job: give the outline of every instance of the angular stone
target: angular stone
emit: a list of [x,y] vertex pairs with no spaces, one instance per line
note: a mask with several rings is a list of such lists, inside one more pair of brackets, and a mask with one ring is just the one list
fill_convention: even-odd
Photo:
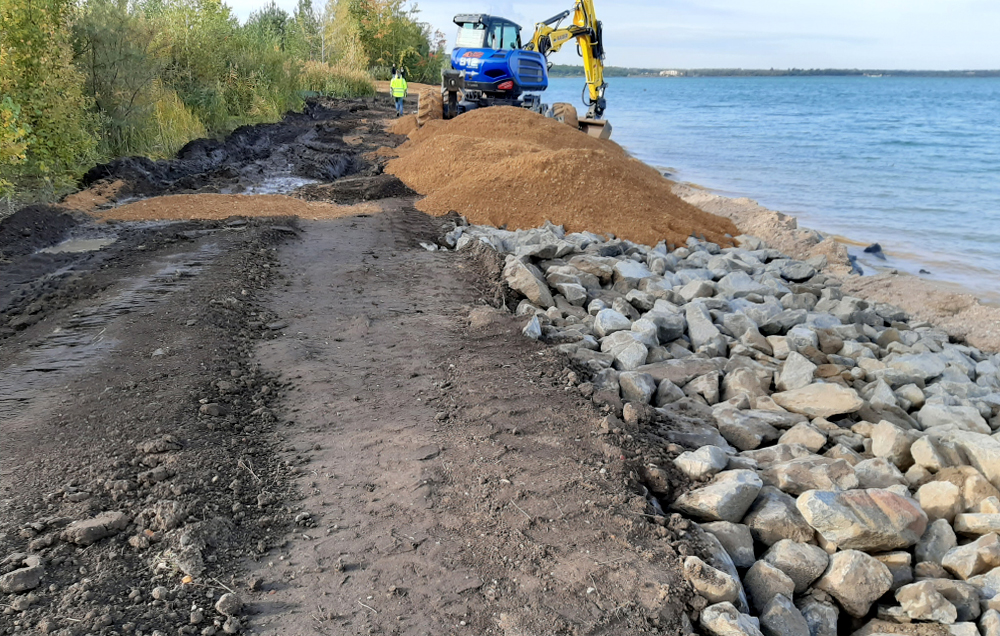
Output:
[[721,337],[721,333],[712,321],[711,315],[702,301],[695,303],[691,303],[685,306],[685,314],[688,325],[688,334],[691,340],[692,345],[696,351],[706,345],[710,344],[716,339]]
[[546,309],[555,305],[554,301],[542,274],[534,265],[528,264],[517,258],[509,257],[503,273],[505,281],[510,288],[522,294],[535,305]]
[[577,283],[556,283],[551,286],[559,293],[562,294],[571,305],[577,306],[581,306],[585,305],[588,298],[587,290],[581,285]]
[[595,318],[594,329],[597,336],[601,338],[619,331],[626,331],[631,330],[632,324],[631,320],[622,314],[612,309],[602,309]]
[[976,408],[969,406],[951,406],[935,403],[927,403],[921,408],[916,417],[925,430],[944,429],[954,429],[987,435],[991,435],[992,429]]
[[754,501],[764,484],[754,471],[746,470],[735,470],[719,473],[706,485],[683,494],[674,501],[673,508],[697,520],[739,522]]
[[887,421],[882,421],[874,426],[871,433],[872,445],[872,452],[875,456],[884,458],[891,462],[902,471],[907,470],[914,462],[910,449],[917,437],[910,432],[902,429]]
[[724,521],[701,523],[700,525],[705,531],[714,535],[730,556],[735,566],[742,569],[748,568],[756,562],[753,538],[749,529],[746,525]]
[[811,456],[772,465],[762,472],[761,477],[765,484],[776,487],[789,494],[798,495],[810,490],[849,490],[858,487],[859,483],[852,466],[845,461],[816,456]]
[[996,534],[988,534],[971,543],[953,548],[947,552],[941,561],[941,565],[949,572],[958,578],[965,580],[993,569],[1000,566],[1000,537]]
[[751,370],[747,368],[739,368],[727,374],[723,380],[723,389],[722,400],[726,401],[738,396],[745,395],[752,400],[767,394],[762,387],[760,378]]
[[11,594],[17,594],[32,590],[38,587],[44,574],[44,568],[41,564],[34,565],[14,570],[0,576],[0,592]]
[[923,485],[915,492],[915,498],[920,504],[930,521],[944,519],[950,523],[954,520],[956,515],[964,509],[964,503],[961,490],[951,482],[943,481],[934,481]]
[[623,288],[632,289],[636,288],[643,279],[654,277],[653,273],[644,265],[635,261],[628,259],[617,259],[613,266],[613,277],[616,284],[622,284]]
[[778,431],[773,426],[753,412],[721,408],[715,411],[715,419],[720,433],[731,444],[742,451],[757,449],[763,443],[776,441],[780,435]]
[[813,582],[821,576],[827,568],[830,556],[820,548],[814,545],[786,540],[779,541],[770,547],[761,559],[780,569],[791,578],[795,585],[795,594],[803,594]]
[[946,579],[926,579],[917,583],[925,583],[943,596],[957,608],[957,621],[961,622],[972,621],[979,617],[981,613],[980,593],[975,586],[968,582]]
[[729,457],[721,448],[714,446],[704,446],[695,451],[686,451],[674,459],[674,464],[687,476],[694,481],[701,481],[712,477],[726,467]]
[[879,488],[885,489],[895,485],[908,485],[905,477],[896,467],[883,457],[859,462],[854,467],[860,489]]
[[941,594],[928,582],[920,582],[901,587],[895,595],[903,610],[910,619],[946,624],[953,624],[957,619],[957,608]]
[[659,382],[654,398],[654,404],[658,407],[662,407],[673,403],[686,397],[684,392],[671,381],[666,379]]
[[915,546],[915,558],[917,562],[929,562],[937,564],[941,564],[943,557],[957,545],[957,538],[951,525],[947,520],[939,519],[928,524],[926,531]]
[[809,626],[802,614],[789,598],[783,595],[777,595],[766,605],[760,617],[763,632],[768,636],[810,636]]
[[795,499],[772,486],[764,486],[745,517],[744,522],[750,530],[755,540],[765,545],[770,546],[783,539],[803,543],[813,540],[814,530],[806,521],[797,508]]
[[109,511],[102,513],[91,519],[73,522],[64,530],[61,536],[64,541],[87,547],[105,537],[116,535],[127,527],[130,520],[123,512]]
[[1000,441],[989,435],[959,431],[951,431],[943,435],[945,440],[954,443],[968,457],[970,464],[983,474],[995,487],[1000,488]]
[[960,534],[973,535],[982,535],[990,533],[1000,533],[1000,514],[966,513],[957,515],[954,522],[955,531]]
[[890,552],[874,555],[876,559],[885,565],[889,570],[893,578],[893,582],[891,590],[895,590],[903,586],[913,582],[914,577],[912,565],[912,556],[909,552],[903,551]]
[[789,598],[793,597],[795,585],[791,578],[779,569],[764,561],[758,561],[749,569],[743,578],[743,584],[751,606],[757,613],[761,612],[776,595],[783,595]]
[[803,446],[796,444],[776,444],[778,445],[742,452],[741,455],[755,461],[762,470],[772,465],[789,461],[795,459],[812,457],[814,455],[810,450]]
[[696,299],[703,298],[708,298],[714,296],[716,291],[716,287],[712,282],[704,280],[693,280],[676,291],[687,304]]
[[787,391],[804,388],[813,382],[817,366],[806,357],[792,350],[784,362],[775,380],[775,386],[778,391]]
[[701,626],[712,636],[763,636],[755,621],[751,616],[739,612],[732,603],[719,603],[705,608],[700,615]]
[[739,595],[739,587],[736,581],[729,575],[707,564],[696,556],[689,556],[684,560],[683,569],[685,578],[689,581],[696,592],[705,598],[711,603],[730,602],[736,602]]
[[994,609],[990,609],[982,613],[979,624],[982,636],[1000,636],[1000,611]]
[[796,425],[781,435],[778,441],[781,444],[799,444],[807,448],[814,453],[818,453],[827,442],[827,436],[812,425],[804,422]]
[[652,376],[648,374],[631,371],[626,371],[619,374],[619,383],[621,391],[622,400],[626,402],[632,402],[642,404],[649,404],[657,389],[656,383]]
[[946,365],[939,355],[930,353],[900,355],[888,363],[890,367],[899,371],[909,376],[926,382],[943,374],[945,370]]
[[804,519],[828,541],[848,550],[885,551],[907,548],[917,543],[927,527],[927,516],[914,501],[885,490],[871,489],[841,492],[811,491],[801,494],[796,503]]
[[859,618],[866,615],[871,605],[892,587],[892,576],[887,567],[876,559],[860,551],[848,549],[837,553],[831,556],[829,566],[821,578],[816,582],[815,587],[832,595],[849,614]]
[[949,467],[963,463],[959,460],[956,464],[958,450],[953,444],[947,443],[931,435],[926,435],[914,441],[910,449],[912,457],[916,465],[922,466],[932,472],[937,472]]
[[838,630],[839,610],[833,602],[824,602],[812,597],[807,597],[797,604],[810,629],[810,636],[838,636]]
[[856,391],[838,384],[823,383],[815,383],[802,388],[774,394],[772,398],[778,405],[789,411],[802,414],[812,418],[820,417],[827,418],[837,415],[853,413],[859,410],[865,404]]
[[696,399],[700,396],[710,406],[718,403],[720,395],[720,391],[719,382],[720,376],[719,372],[713,372],[696,378],[687,384],[684,388],[685,394],[692,398]]
[[623,371],[634,371],[646,363],[649,351],[647,347],[641,343],[636,341],[621,348],[615,354],[614,368]]

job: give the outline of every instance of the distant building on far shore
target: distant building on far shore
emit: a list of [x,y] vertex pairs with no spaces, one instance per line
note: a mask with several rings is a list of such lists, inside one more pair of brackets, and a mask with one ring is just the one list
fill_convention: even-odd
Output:
[[684,75],[683,71],[673,70],[663,70],[658,74],[662,77],[680,77]]

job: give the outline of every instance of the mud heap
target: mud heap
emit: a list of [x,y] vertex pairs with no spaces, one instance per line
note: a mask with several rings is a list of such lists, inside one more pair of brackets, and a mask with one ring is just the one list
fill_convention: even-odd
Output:
[[629,156],[614,142],[591,138],[561,123],[523,109],[500,107],[473,111],[448,122],[435,121],[409,134],[409,140],[398,149],[401,156],[389,163],[386,170],[426,197],[416,207],[429,214],[442,215],[454,210],[473,222],[517,229],[533,228],[547,221],[564,225],[569,232],[586,230],[653,245],[661,241],[680,246],[692,235],[722,245],[732,245],[731,237],[739,233],[731,221],[699,210],[672,194],[670,183],[656,170]]

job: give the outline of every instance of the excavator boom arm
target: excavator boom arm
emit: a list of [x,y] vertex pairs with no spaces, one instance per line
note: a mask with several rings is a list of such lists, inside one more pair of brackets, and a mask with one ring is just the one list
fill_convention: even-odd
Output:
[[604,79],[604,54],[602,24],[597,20],[593,0],[577,0],[573,12],[573,24],[560,28],[556,25],[571,12],[565,12],[538,24],[530,42],[525,48],[537,51],[548,57],[551,53],[559,51],[568,41],[576,40],[583,60],[587,84],[589,110],[586,118],[594,120],[601,118],[606,107],[604,95],[606,87]]

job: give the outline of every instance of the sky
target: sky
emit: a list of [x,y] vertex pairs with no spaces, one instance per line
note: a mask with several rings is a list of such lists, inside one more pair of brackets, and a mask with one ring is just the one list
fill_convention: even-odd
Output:
[[[1000,69],[1000,0],[717,0],[594,0],[598,16],[604,23],[608,65],[651,68],[843,68],[945,70]],[[573,7],[569,0],[499,1],[422,0],[418,2],[419,18],[444,32],[452,43],[456,27],[450,22],[456,13],[488,13],[509,18],[522,25],[526,40],[535,23]],[[243,20],[265,0],[225,0]],[[578,64],[575,47],[569,46],[552,58],[556,64]],[[277,0],[278,5],[291,12],[297,0]]]

